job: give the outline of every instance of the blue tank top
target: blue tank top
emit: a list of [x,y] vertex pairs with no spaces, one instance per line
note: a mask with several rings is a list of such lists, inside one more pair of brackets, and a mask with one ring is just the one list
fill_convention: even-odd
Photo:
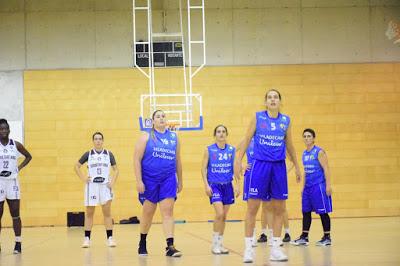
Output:
[[148,178],[161,180],[176,174],[176,157],[177,141],[177,137],[176,133],[166,130],[163,134],[155,130],[153,135],[150,131],[149,134],[149,138],[147,142],[144,154],[142,160],[141,164],[142,168],[142,178],[144,179]]
[[287,116],[279,113],[277,118],[273,118],[269,117],[267,111],[256,112],[256,130],[254,136],[254,159],[265,161],[278,161],[285,160],[286,156],[286,141],[285,143],[286,133],[290,123],[290,118]]
[[235,153],[235,149],[233,146],[226,144],[224,149],[220,149],[215,143],[207,147],[209,156],[207,172],[207,178],[208,182],[213,183],[227,183],[232,181],[233,177],[233,169]]
[[310,151],[305,150],[303,153],[302,158],[305,174],[305,185],[306,187],[313,186],[313,185],[325,182],[325,178],[324,171],[318,159],[318,155],[319,153],[322,149],[318,146],[314,146]]

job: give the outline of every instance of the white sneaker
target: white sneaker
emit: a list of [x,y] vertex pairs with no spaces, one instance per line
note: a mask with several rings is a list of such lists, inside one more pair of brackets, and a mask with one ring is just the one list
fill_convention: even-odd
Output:
[[221,254],[229,254],[229,250],[224,247],[221,245],[220,244],[220,248],[219,246]]
[[[269,239],[268,242],[268,246],[272,247],[273,245],[273,241]],[[278,245],[282,247],[284,245],[283,242],[279,242],[281,243]]]
[[82,248],[89,248],[90,246],[90,238],[89,237],[85,237],[82,245]]
[[271,248],[270,259],[272,261],[288,261],[288,258],[280,248],[274,247],[275,248]]
[[252,249],[245,249],[243,258],[243,262],[246,263],[252,263],[254,259],[254,253]]
[[253,237],[252,242],[252,247],[257,247],[258,246],[257,242],[257,238],[255,237]]
[[116,247],[116,243],[114,239],[111,237],[110,236],[107,240],[107,243],[108,247]]
[[211,252],[216,255],[220,255],[221,253],[220,246],[217,244],[213,244],[212,247]]

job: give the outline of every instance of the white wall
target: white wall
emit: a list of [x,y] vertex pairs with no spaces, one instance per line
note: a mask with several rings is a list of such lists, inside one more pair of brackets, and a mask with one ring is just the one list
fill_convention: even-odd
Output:
[[21,71],[9,71],[5,72],[0,72],[0,118],[4,118],[8,120],[23,120],[23,75]]
[[[400,47],[387,39],[385,33],[388,21],[392,19],[400,20],[400,0],[338,0],[334,1],[322,0],[206,0],[207,60],[209,65],[295,64],[308,63],[338,63],[400,61]],[[132,39],[131,0],[15,0],[11,1],[0,1],[0,70],[29,69],[78,68],[128,67],[132,64],[131,39]],[[166,10],[166,28],[172,32],[177,26],[175,19],[176,15],[177,0],[153,0],[154,14],[154,27],[158,32],[162,27],[162,10]],[[140,16],[139,21],[144,21],[146,17]],[[143,22],[140,27],[145,27]]]

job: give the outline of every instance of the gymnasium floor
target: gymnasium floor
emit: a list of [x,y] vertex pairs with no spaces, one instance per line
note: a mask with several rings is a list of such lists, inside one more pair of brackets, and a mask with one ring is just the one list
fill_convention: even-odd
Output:
[[[150,266],[169,265],[242,265],[243,239],[243,222],[227,223],[225,241],[225,246],[230,249],[231,254],[218,256],[210,254],[210,238],[212,226],[210,223],[189,223],[176,225],[176,245],[184,254],[182,258],[166,258],[163,251],[165,246],[161,225],[157,224],[152,227],[148,240],[148,250],[150,254],[146,259],[137,257],[138,225],[115,225],[115,236],[118,246],[114,248],[105,247],[105,233],[102,226],[95,226],[92,233],[92,246],[89,250],[80,248],[82,237],[82,228],[48,227],[23,228],[23,253],[19,255],[12,255],[13,243],[13,233],[11,228],[4,228],[1,233],[1,249],[0,266],[25,265],[51,266],[76,265],[116,265],[121,266],[130,265]],[[265,244],[259,244],[256,250],[256,262],[248,265],[377,265],[400,265],[400,217],[386,217],[382,218],[332,219],[332,233],[333,247],[318,247],[313,244],[321,237],[322,231],[320,221],[314,218],[311,230],[309,247],[297,247],[286,244],[284,248],[289,255],[289,261],[284,263],[272,263],[268,261],[269,247]],[[300,234],[301,220],[291,220],[291,237],[296,237]]]

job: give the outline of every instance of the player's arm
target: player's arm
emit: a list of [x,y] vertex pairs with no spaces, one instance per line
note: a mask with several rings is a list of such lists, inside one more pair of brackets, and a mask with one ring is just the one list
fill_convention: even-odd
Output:
[[88,161],[88,158],[89,152],[85,152],[87,153],[84,153],[76,164],[75,163],[74,170],[75,172],[80,179],[85,183],[87,183],[89,181],[89,177],[85,176],[80,169],[83,164]]
[[147,141],[149,137],[149,134],[145,132],[139,138],[135,146],[134,157],[134,169],[136,180],[136,184],[137,190],[139,193],[143,193],[145,189],[144,184],[142,180],[142,173],[141,162],[144,154]]
[[212,193],[212,191],[209,185],[207,177],[208,164],[209,160],[209,155],[207,147],[204,151],[204,155],[203,155],[201,171],[203,183],[204,183],[205,192],[207,196],[211,197]]
[[115,158],[113,154],[113,153],[110,152],[110,156],[111,166],[113,170],[113,174],[110,181],[109,186],[111,188],[115,185],[116,181],[118,178],[119,174],[119,170],[117,166]]
[[[236,148],[235,157],[239,156],[239,151],[244,149],[242,148],[244,144],[244,137],[239,143]],[[243,175],[245,170],[247,170],[251,169],[251,164],[249,163],[245,164],[242,165],[242,170],[241,174]],[[249,158],[247,158],[247,161],[249,161]],[[236,179],[236,176],[235,177]]]
[[243,149],[242,147],[244,144],[244,139],[243,137],[239,143],[238,143],[236,147],[236,151],[235,151],[238,155],[239,151]]
[[328,159],[326,153],[322,150],[320,150],[318,154],[318,160],[323,168],[326,181],[326,193],[329,197],[332,193],[331,182],[331,176],[329,167],[328,163]]
[[177,146],[176,163],[176,168],[178,180],[178,193],[182,191],[183,186],[182,169],[182,165],[180,149],[180,142],[178,138],[177,139]]
[[[238,197],[240,194],[240,176],[234,175],[234,178],[235,182],[234,187],[235,197]],[[234,157],[235,157],[233,161],[234,163],[236,156],[236,152],[235,150]]]
[[287,164],[287,173],[289,173],[294,167],[293,159],[289,153],[287,151],[287,153],[289,160],[290,163],[289,166]]
[[289,126],[287,130],[286,137],[285,142],[286,140],[287,153],[288,151],[289,158],[291,158],[293,165],[294,163],[296,177],[296,181],[299,183],[301,180],[301,173],[299,165],[297,161],[297,158],[295,150],[293,143],[292,136],[291,128],[291,124],[289,124]]
[[22,154],[25,158],[22,162],[18,167],[18,171],[20,171],[22,169],[31,161],[32,157],[31,155],[22,144],[16,141],[15,141],[18,152]]
[[256,119],[254,116],[248,127],[246,134],[241,143],[239,151],[236,157],[235,156],[234,171],[235,178],[239,178],[241,173],[242,164],[242,160],[247,149],[250,143],[252,137],[253,137],[256,130]]

